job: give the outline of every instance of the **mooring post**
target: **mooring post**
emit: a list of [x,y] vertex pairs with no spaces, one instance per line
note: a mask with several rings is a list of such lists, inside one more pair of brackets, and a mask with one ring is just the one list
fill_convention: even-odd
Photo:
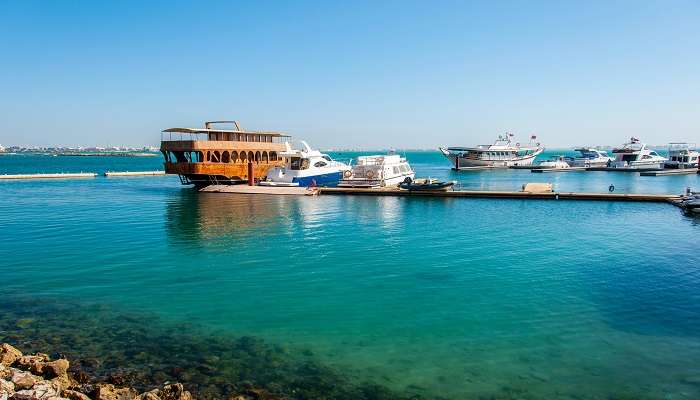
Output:
[[253,163],[249,161],[248,164],[247,168],[248,176],[248,186],[253,186],[254,184],[253,167]]
[[458,171],[459,171],[459,155],[456,155],[455,158],[455,170]]

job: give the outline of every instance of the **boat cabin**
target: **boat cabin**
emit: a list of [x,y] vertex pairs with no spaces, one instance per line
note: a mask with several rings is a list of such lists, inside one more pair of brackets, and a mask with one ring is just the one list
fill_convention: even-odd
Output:
[[[264,178],[271,167],[283,164],[284,160],[279,154],[285,151],[290,136],[278,132],[260,131],[249,131],[242,128],[238,121],[207,121],[202,128],[169,128],[162,131],[160,149],[165,159],[164,166],[166,174],[178,174],[183,184],[193,184],[200,186],[211,184],[230,184],[242,182],[250,179],[257,180]],[[220,123],[233,125],[228,129],[219,128]]]

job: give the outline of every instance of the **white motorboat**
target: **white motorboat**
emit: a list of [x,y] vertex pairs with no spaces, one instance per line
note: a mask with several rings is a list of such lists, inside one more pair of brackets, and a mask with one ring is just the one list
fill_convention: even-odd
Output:
[[700,152],[697,151],[695,144],[683,143],[670,143],[668,151],[669,154],[668,159],[664,164],[665,168],[681,169],[684,168],[698,168],[698,161],[700,156]]
[[574,150],[580,153],[580,157],[567,158],[566,160],[571,167],[606,167],[615,160],[604,151],[589,147],[581,147]]
[[343,178],[338,185],[340,187],[388,187],[397,186],[408,178],[412,180],[415,178],[415,174],[406,159],[397,154],[390,154],[388,155],[381,155],[359,156],[356,160],[356,164],[352,166],[352,170],[344,172]]
[[610,167],[617,168],[640,169],[662,169],[667,159],[661,156],[655,151],[648,148],[646,144],[641,142],[638,138],[632,137],[630,141],[617,148],[613,149],[614,161],[610,163]]
[[513,134],[507,133],[504,135],[499,135],[498,139],[492,145],[479,145],[475,147],[457,147],[439,148],[443,155],[449,159],[454,169],[473,167],[500,167],[505,168],[513,166],[523,166],[532,165],[536,157],[545,150],[541,143],[535,142],[536,136],[531,136],[530,142],[526,145],[512,142]]
[[277,166],[269,169],[265,179],[258,184],[262,186],[327,186],[337,184],[342,177],[344,172],[349,172],[352,168],[344,163],[334,160],[328,155],[312,149],[305,141],[301,141],[302,146],[302,150],[293,150],[290,145],[286,142],[286,150],[278,154],[285,159],[285,166]]
[[567,169],[571,167],[567,162],[565,156],[559,155],[557,156],[553,156],[546,160],[538,163],[537,167],[544,169]]

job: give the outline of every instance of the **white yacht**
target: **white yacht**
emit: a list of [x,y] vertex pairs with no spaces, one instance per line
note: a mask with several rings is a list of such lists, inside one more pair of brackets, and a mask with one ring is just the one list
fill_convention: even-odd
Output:
[[615,159],[609,166],[616,168],[643,169],[662,169],[667,159],[661,156],[654,151],[648,148],[646,144],[641,142],[638,138],[632,137],[629,142],[618,148],[613,149],[613,155],[615,155]]
[[676,169],[683,168],[698,168],[698,161],[700,156],[700,152],[697,151],[695,144],[683,143],[670,143],[668,151],[669,154],[668,159],[664,164],[665,168],[672,168]]
[[464,167],[499,167],[522,166],[532,165],[536,157],[544,151],[544,147],[539,143],[535,142],[537,136],[532,136],[527,146],[512,142],[513,134],[507,133],[504,135],[499,135],[498,139],[492,145],[479,145],[475,147],[457,147],[439,148],[443,155],[448,158],[453,166],[453,168],[457,170]]
[[343,178],[338,185],[340,187],[386,187],[397,186],[408,178],[415,179],[415,174],[406,159],[397,154],[390,154],[388,155],[379,155],[361,156],[357,157],[357,161],[350,171],[345,172]]
[[538,163],[537,167],[544,169],[567,169],[571,166],[566,162],[566,157],[562,155],[553,156],[546,160]]
[[571,167],[606,167],[615,160],[611,157],[610,157],[607,152],[589,147],[583,147],[574,149],[581,154],[579,157],[569,158],[566,160]]
[[278,154],[285,159],[285,166],[276,166],[268,170],[265,180],[258,183],[262,186],[324,186],[337,184],[342,177],[344,172],[349,172],[351,169],[349,165],[338,161],[335,161],[328,155],[312,149],[305,141],[301,141],[302,146],[302,150],[293,150],[287,141],[286,146],[286,150]]

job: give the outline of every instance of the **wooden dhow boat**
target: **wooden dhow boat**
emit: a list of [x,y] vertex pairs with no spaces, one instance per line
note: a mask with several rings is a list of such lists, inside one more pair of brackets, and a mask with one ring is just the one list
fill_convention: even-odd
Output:
[[[284,161],[280,155],[287,147],[285,143],[290,140],[290,136],[279,132],[261,131],[252,131],[243,129],[238,121],[207,121],[202,128],[169,128],[162,131],[160,150],[165,158],[164,167],[166,174],[177,174],[183,184],[193,184],[198,187],[214,184],[232,184],[257,181],[265,177],[270,168],[283,165]],[[232,125],[228,130],[217,126],[222,124]]]

